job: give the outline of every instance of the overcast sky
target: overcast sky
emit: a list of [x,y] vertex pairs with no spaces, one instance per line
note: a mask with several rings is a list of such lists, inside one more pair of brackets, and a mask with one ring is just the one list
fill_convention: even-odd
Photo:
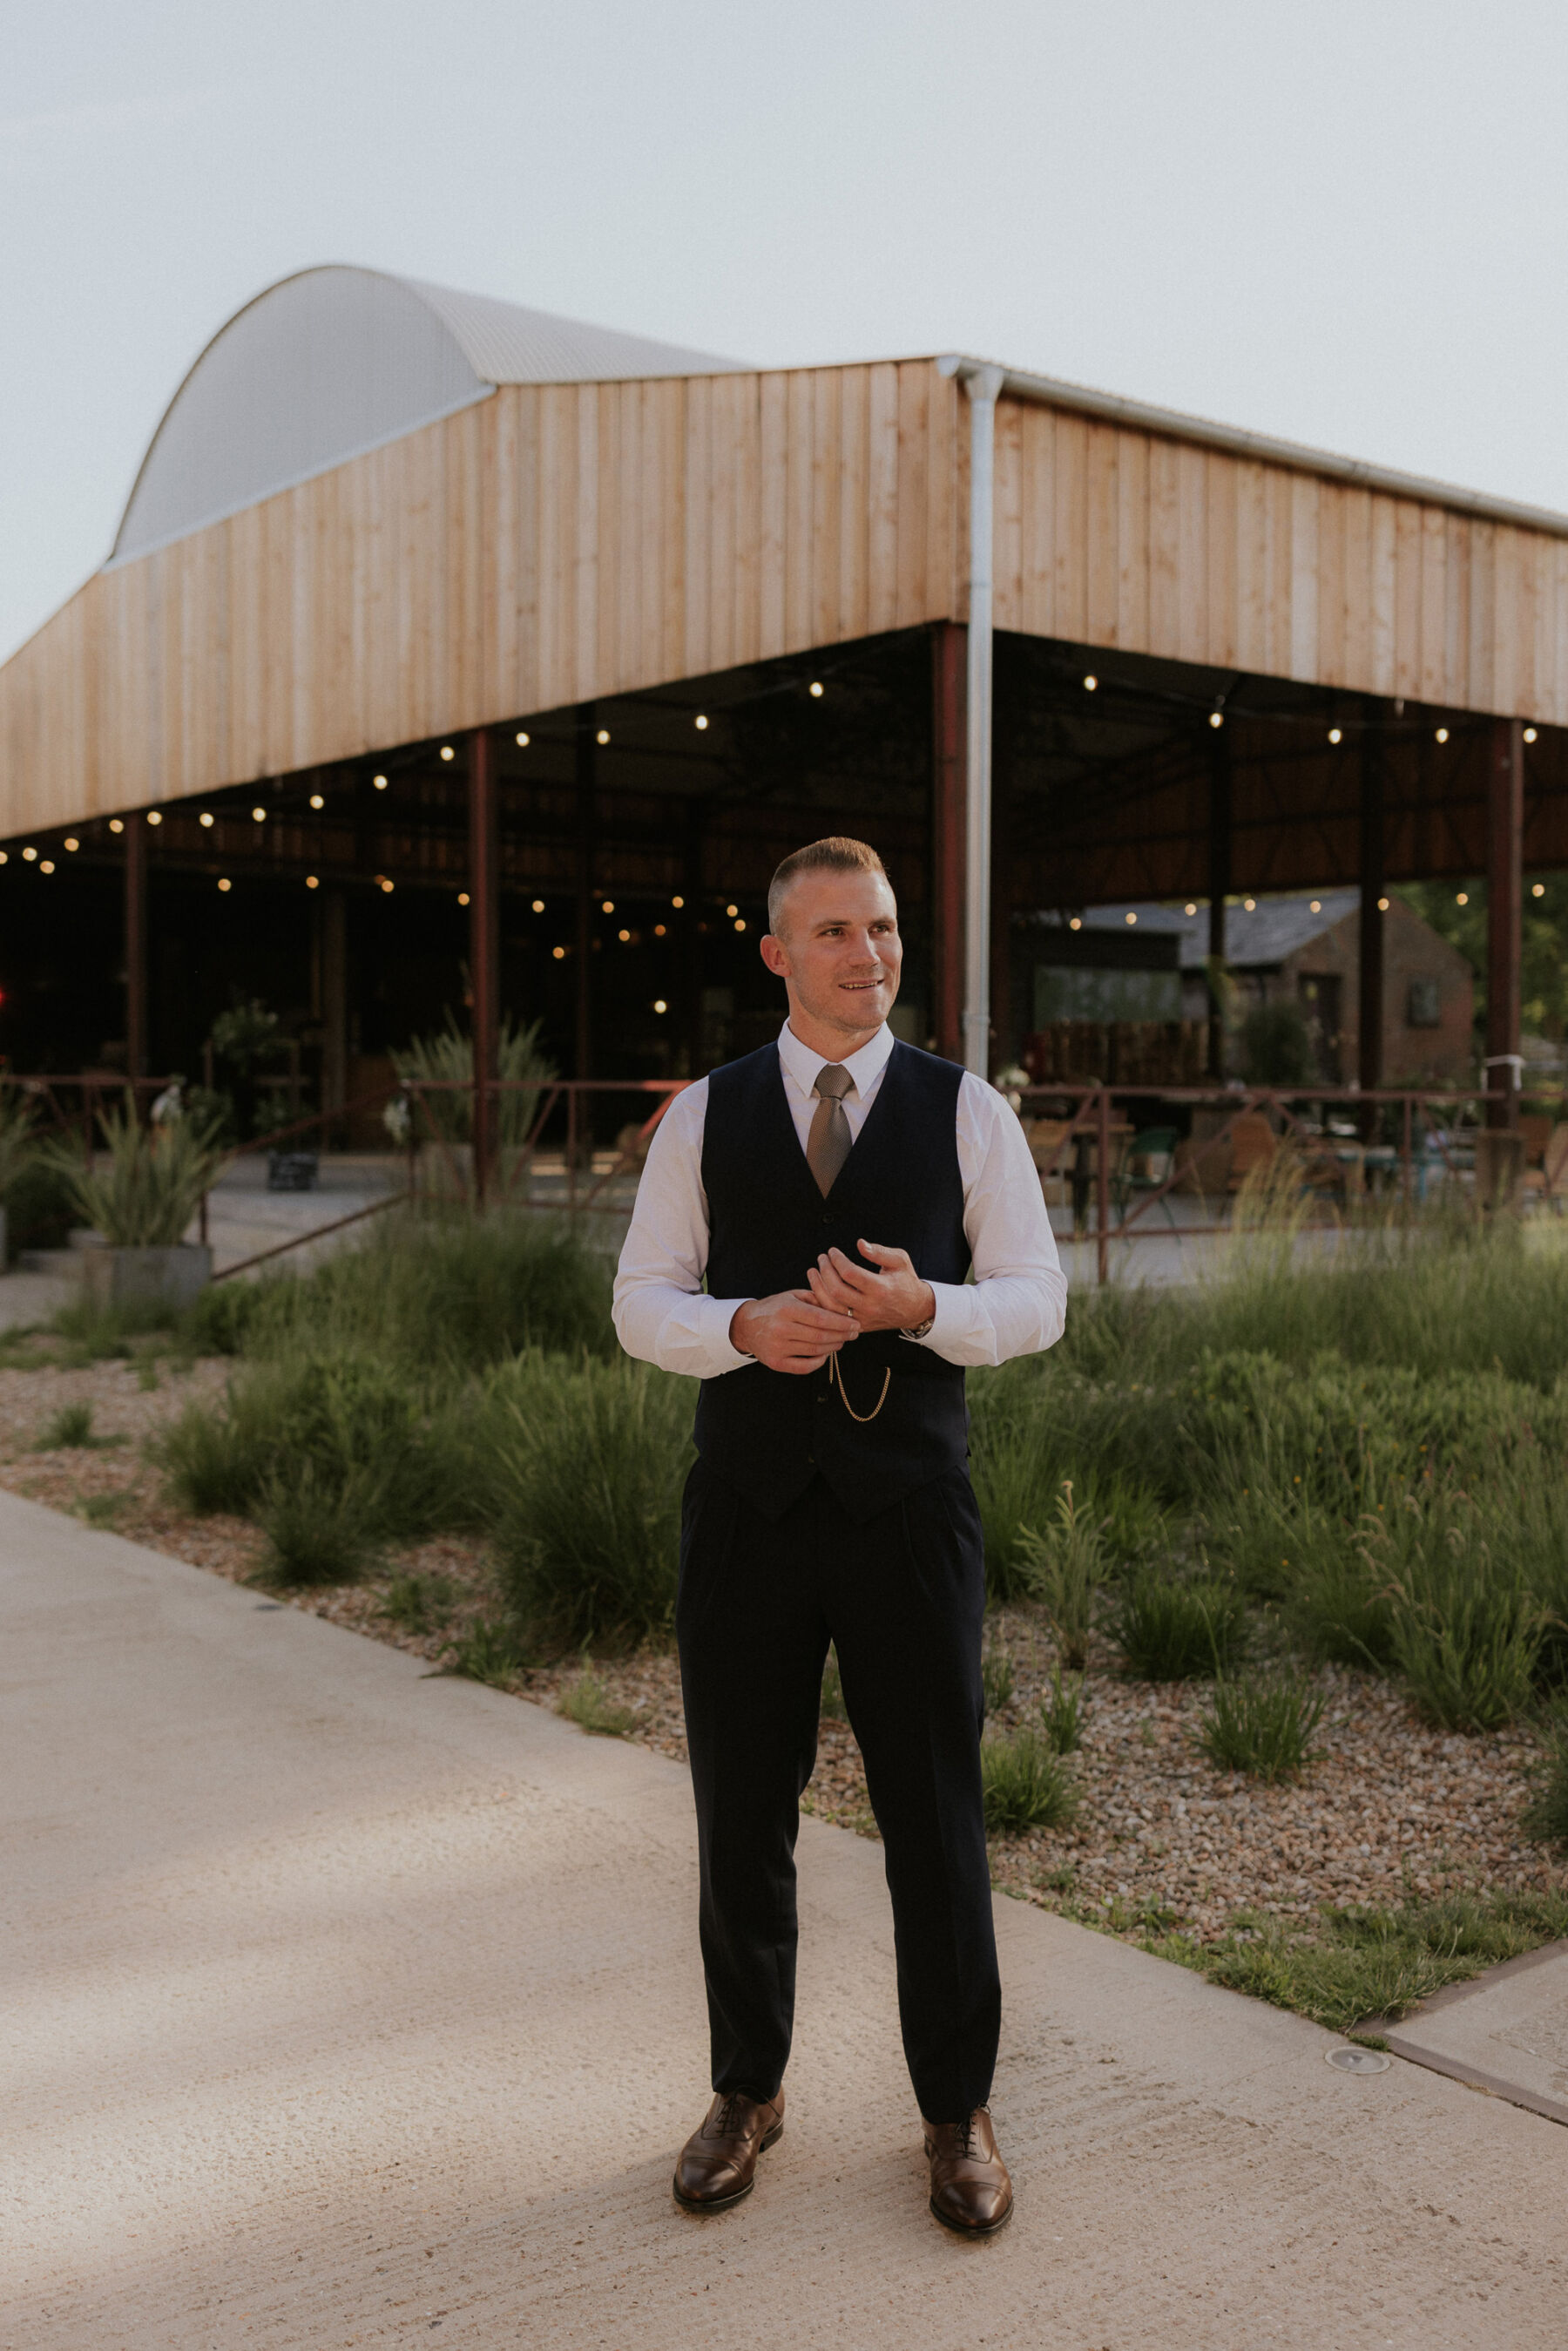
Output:
[[1568,13],[1563,0],[954,0],[918,6],[877,0],[0,0],[0,655],[24,639],[103,559],[144,446],[191,360],[228,315],[272,279],[325,259],[374,265],[767,364],[962,350],[1529,501],[1568,509],[1568,303],[1564,303]]

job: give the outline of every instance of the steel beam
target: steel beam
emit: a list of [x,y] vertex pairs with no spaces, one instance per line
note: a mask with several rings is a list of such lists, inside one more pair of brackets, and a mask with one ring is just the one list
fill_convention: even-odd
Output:
[[963,1059],[964,891],[964,844],[966,783],[965,685],[968,656],[966,626],[944,621],[931,630],[932,720],[930,937],[932,997],[929,1025],[940,1054],[953,1061]]
[[149,830],[145,814],[132,813],[125,822],[123,944],[125,961],[127,1074],[132,1081],[147,1076],[149,1070],[149,935],[148,930]]
[[1490,740],[1488,814],[1488,978],[1486,1082],[1507,1087],[1507,1101],[1487,1104],[1488,1124],[1501,1128],[1517,1126],[1521,1080],[1523,752],[1521,722],[1499,718],[1492,726]]
[[1384,981],[1385,815],[1386,777],[1377,705],[1369,705],[1362,734],[1359,796],[1358,1076],[1362,1091],[1375,1091],[1382,1085],[1385,985]]
[[493,1169],[499,1102],[492,1089],[497,1078],[500,1010],[500,871],[498,800],[494,739],[489,729],[473,729],[467,740],[470,968],[474,1084],[472,1137],[475,1200],[483,1205]]

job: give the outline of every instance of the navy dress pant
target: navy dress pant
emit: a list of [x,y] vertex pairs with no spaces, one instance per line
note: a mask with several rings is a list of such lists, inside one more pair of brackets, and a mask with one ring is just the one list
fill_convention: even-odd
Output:
[[984,1571],[979,1513],[964,1470],[944,1473],[865,1524],[853,1524],[819,1476],[778,1522],[767,1520],[699,1458],[684,1495],[677,1629],[700,1842],[701,1945],[709,2004],[713,2088],[770,2099],[780,2085],[792,2042],[797,1932],[794,1857],[799,1798],[815,1767],[822,1674],[830,1638],[836,1648],[847,1714],[863,1756],[892,1899],[902,2041],[921,2114],[931,2122],[959,2121],[990,2096],[1001,2009],[980,1768]]

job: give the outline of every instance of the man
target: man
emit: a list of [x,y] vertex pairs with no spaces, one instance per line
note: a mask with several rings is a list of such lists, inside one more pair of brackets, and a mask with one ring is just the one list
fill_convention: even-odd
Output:
[[887,1856],[903,2042],[924,2126],[934,2215],[958,2232],[989,2235],[1010,2218],[1013,2195],[988,2113],[1001,2011],[980,1770],[984,1552],[968,1472],[964,1369],[1052,1345],[1063,1329],[1066,1288],[1020,1123],[996,1092],[956,1066],[895,1041],[888,1026],[902,963],[894,893],[873,849],[834,837],[794,852],[774,875],[762,956],[787,990],[789,1016],[778,1040],[683,1091],[655,1134],[616,1282],[615,1325],[628,1353],[701,1379],[694,1463],[684,1496],[677,1625],[701,1859],[700,1927],[710,2014],[713,2101],[677,2162],[673,2194],[688,2210],[717,2211],[751,2192],[759,2155],[781,2135],[794,1991],[797,1801],[814,1769],[822,1676],[831,1638]]

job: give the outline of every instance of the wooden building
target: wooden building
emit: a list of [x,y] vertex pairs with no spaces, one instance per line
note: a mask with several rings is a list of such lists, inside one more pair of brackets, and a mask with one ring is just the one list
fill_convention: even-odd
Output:
[[[1361,1080],[1377,1080],[1386,884],[1404,877],[1488,875],[1492,915],[1489,1054],[1518,1053],[1519,909],[1524,868],[1568,865],[1568,519],[956,357],[763,371],[364,270],[323,268],[282,282],[232,319],[197,360],[155,435],[109,560],[0,672],[0,1050],[16,1060],[118,1017],[130,1068],[191,1057],[190,1020],[235,967],[225,937],[285,941],[322,1038],[327,1099],[341,1098],[359,1015],[375,996],[389,1036],[465,987],[484,1039],[501,1004],[545,1018],[568,1071],[626,1074],[692,1067],[751,1041],[774,1012],[753,951],[768,872],[786,848],[828,829],[876,839],[896,874],[911,938],[907,1029],[979,1067],[1011,1050],[1025,1008],[1009,1004],[1010,926],[1032,908],[1196,895],[1221,949],[1228,894],[1350,884],[1358,891]],[[70,997],[69,941],[91,1008],[27,1028],[35,965]]]

